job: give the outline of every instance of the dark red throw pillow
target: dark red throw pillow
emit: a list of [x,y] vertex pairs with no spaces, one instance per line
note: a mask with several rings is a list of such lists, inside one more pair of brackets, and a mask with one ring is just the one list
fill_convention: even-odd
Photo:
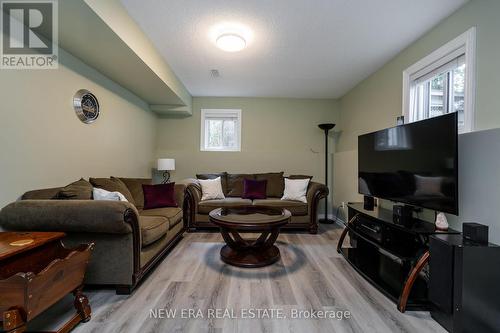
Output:
[[266,194],[267,180],[260,180],[244,179],[243,184],[243,191],[242,198],[247,199],[266,199]]
[[174,189],[175,183],[167,183],[169,184],[150,185],[142,184],[143,191],[144,195],[144,210],[165,207],[178,207],[175,198],[175,194]]

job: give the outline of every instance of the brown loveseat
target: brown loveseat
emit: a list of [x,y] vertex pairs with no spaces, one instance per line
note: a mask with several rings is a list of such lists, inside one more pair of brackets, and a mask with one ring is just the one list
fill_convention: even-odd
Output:
[[[68,246],[92,242],[96,243],[85,279],[85,284],[98,285],[112,285],[119,294],[128,294],[168,250],[181,238],[184,231],[183,210],[185,191],[185,185],[175,184],[176,201],[179,207],[170,207],[144,210],[144,197],[141,184],[151,184],[151,179],[112,178],[91,178],[95,187],[105,188],[112,181],[113,185],[126,186],[127,198],[130,202],[118,201],[77,200],[60,199],[61,188],[46,189],[30,191],[24,194],[21,200],[8,205],[0,211],[0,224],[5,230],[16,231],[63,231],[68,236],[62,241]],[[74,187],[71,199],[82,197],[81,193],[74,193]],[[84,179],[78,182],[88,183]]]
[[[187,224],[190,231],[200,228],[215,228],[215,225],[209,222],[209,218],[208,213],[212,210],[221,207],[245,206],[254,205],[278,207],[288,209],[293,214],[290,223],[285,228],[306,230],[313,234],[317,232],[318,227],[317,216],[317,210],[319,202],[328,195],[328,189],[325,185],[310,181],[307,193],[307,203],[287,200],[281,200],[284,189],[284,179],[283,172],[273,173],[249,174],[228,174],[226,171],[221,173],[205,174],[198,174],[196,179],[188,179],[182,182],[187,186],[187,207],[185,213],[187,220]],[[226,199],[201,201],[202,194],[201,187],[197,179],[213,179],[221,176],[222,188]],[[253,200],[241,198],[243,191],[243,181],[245,178],[259,180],[267,180],[266,199],[257,199]],[[289,176],[289,178],[303,178],[309,176],[300,176]]]

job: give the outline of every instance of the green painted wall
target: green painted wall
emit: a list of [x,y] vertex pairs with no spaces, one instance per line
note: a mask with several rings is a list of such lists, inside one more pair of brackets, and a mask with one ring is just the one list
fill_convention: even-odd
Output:
[[[324,181],[324,134],[316,125],[325,122],[336,122],[338,118],[338,104],[336,100],[299,99],[260,98],[193,97],[193,116],[188,118],[168,118],[159,120],[157,130],[158,134],[157,149],[157,157],[170,157],[176,159],[176,171],[171,174],[174,180],[193,177],[198,173],[224,171],[240,173],[283,171],[287,173],[296,173],[313,175],[316,181]],[[201,116],[199,111],[203,108],[231,108],[242,109],[242,152],[208,152],[200,151],[200,128]]]
[[[156,116],[148,110],[148,105],[140,99],[60,48],[59,55],[60,64],[58,70],[0,70],[0,90],[2,94],[2,102],[0,128],[0,207],[15,200],[27,190],[45,187],[63,186],[82,177],[108,177],[112,175],[124,175],[134,177],[150,177],[154,153],[156,131]],[[72,98],[76,91],[83,88],[91,91],[98,97],[102,112],[96,123],[85,125],[76,117],[72,104]]]
[[[192,99],[191,95],[183,84],[178,78],[169,65],[158,51],[154,45],[140,27],[128,13],[126,9],[119,0],[109,0],[105,1],[99,0],[85,0],[85,2],[113,31],[149,68],[152,71],[167,85],[184,104],[186,107],[171,105],[163,106],[167,109],[171,109],[172,114],[180,114],[185,116],[190,114]],[[66,43],[73,43],[72,38],[67,38]],[[114,60],[117,61],[123,61],[122,57]],[[67,29],[75,28],[68,24]],[[141,75],[141,73],[135,73],[135,75]],[[96,22],[89,22],[90,25]],[[80,0],[71,0],[75,2]],[[74,8],[68,6],[71,10]],[[80,15],[77,12],[73,14]],[[126,67],[126,62],[123,67]],[[185,112],[179,111],[184,110]]]
[[358,201],[362,198],[357,193],[357,136],[361,134],[392,126],[394,126],[396,117],[402,114],[402,74],[403,70],[473,26],[477,26],[477,57],[476,130],[480,130],[500,127],[500,112],[498,104],[498,89],[500,85],[500,21],[497,17],[500,13],[500,0],[472,0],[439,24],[421,38],[404,50],[375,73],[363,81],[341,98],[339,102],[341,111],[338,138],[336,142],[334,193],[334,200],[336,204],[348,201]]

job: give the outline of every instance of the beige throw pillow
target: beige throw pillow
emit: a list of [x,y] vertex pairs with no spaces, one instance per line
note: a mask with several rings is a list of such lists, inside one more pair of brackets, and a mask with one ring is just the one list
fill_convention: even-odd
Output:
[[284,194],[281,200],[289,200],[298,201],[302,202],[307,203],[307,191],[310,179],[291,179],[285,178],[285,185]]
[[203,200],[224,199],[225,197],[222,188],[221,181],[221,177],[216,177],[218,178],[204,180],[198,179],[199,184],[200,183],[202,191],[202,196],[201,200]]

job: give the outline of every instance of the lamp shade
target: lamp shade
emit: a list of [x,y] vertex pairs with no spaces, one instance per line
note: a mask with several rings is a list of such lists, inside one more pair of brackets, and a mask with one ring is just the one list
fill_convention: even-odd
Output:
[[168,171],[175,170],[175,159],[163,158],[165,159],[158,159],[157,164],[157,170],[164,171]]

